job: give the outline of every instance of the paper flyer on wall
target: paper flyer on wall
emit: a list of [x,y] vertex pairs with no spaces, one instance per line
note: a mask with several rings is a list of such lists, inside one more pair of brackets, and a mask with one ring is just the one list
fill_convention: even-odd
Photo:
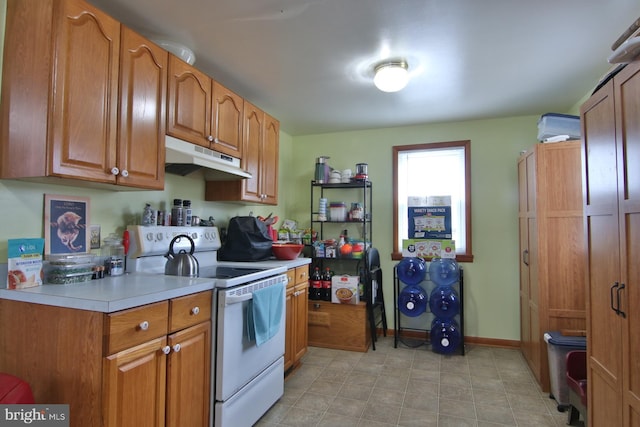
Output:
[[42,268],[43,264],[42,259],[44,248],[45,240],[41,238],[27,238],[23,239],[8,239],[8,266],[7,289],[19,289],[43,285],[43,275]]
[[416,257],[428,259],[435,258],[451,258],[455,259],[456,255],[455,250],[455,240],[429,239],[404,239],[402,245],[402,257]]

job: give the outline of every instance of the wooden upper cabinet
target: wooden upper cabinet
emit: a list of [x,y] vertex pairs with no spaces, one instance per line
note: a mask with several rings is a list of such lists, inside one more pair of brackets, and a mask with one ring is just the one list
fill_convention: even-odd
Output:
[[52,175],[67,177],[83,177],[90,180],[116,182],[116,176],[110,170],[117,165],[117,115],[120,42],[120,26],[119,22],[82,1],[69,0],[60,2],[54,9],[54,45],[53,62],[55,66],[52,91],[52,135],[49,147],[49,170]]
[[95,183],[154,189],[162,189],[164,185],[164,137],[164,106],[166,90],[166,53],[129,30],[121,30],[121,23],[82,0],[8,0],[7,5],[7,31],[5,37],[5,59],[3,70],[0,127],[2,131],[0,177],[39,179],[45,177],[63,178],[62,183],[85,181]]
[[264,118],[265,127],[264,127],[261,164],[262,194],[262,202],[269,204],[277,204],[278,197],[279,147],[279,121],[265,113]]
[[210,77],[170,53],[169,60],[168,103],[167,134],[192,143],[209,148],[210,144],[213,139],[211,132],[211,114],[212,82]]
[[164,144],[166,124],[166,99],[168,52],[131,30],[123,26],[121,42],[120,103],[120,119],[117,162],[121,170],[118,181],[139,187],[162,190],[164,186],[164,173],[165,153]]
[[218,82],[213,81],[212,131],[214,138],[211,148],[222,153],[238,158],[242,158],[243,113],[244,99],[228,89]]
[[205,201],[238,201],[276,205],[278,198],[278,169],[279,147],[279,122],[249,102],[245,100],[243,111],[243,155],[241,163],[241,168],[252,174],[252,178],[235,181],[207,181],[205,192]]
[[243,149],[245,154],[241,164],[242,168],[251,174],[253,178],[241,180],[243,190],[239,196],[242,201],[262,202],[261,183],[262,183],[261,170],[261,156],[264,121],[264,112],[248,102],[244,102],[244,144]]
[[243,99],[239,96],[194,67],[183,61],[174,55],[170,55],[170,63],[167,132],[171,136],[238,158],[242,158],[243,104]]

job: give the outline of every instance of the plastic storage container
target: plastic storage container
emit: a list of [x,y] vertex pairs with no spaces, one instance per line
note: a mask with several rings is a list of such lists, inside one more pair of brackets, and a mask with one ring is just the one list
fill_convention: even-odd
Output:
[[581,137],[580,118],[577,116],[553,113],[549,113],[542,115],[538,122],[538,140],[542,141],[548,138],[560,135],[568,135],[570,139],[578,139]]
[[566,381],[566,356],[569,351],[576,350],[586,350],[586,337],[564,336],[559,331],[549,331],[544,334],[544,339],[547,344],[548,352],[550,380],[551,397],[555,399],[558,405],[557,409],[563,412],[569,405],[569,390]]
[[347,208],[345,202],[331,202],[329,206],[329,217],[331,221],[345,222],[347,218]]

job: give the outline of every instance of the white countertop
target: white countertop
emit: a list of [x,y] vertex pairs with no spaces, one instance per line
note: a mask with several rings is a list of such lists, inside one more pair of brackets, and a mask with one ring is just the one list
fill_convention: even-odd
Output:
[[[182,277],[137,273],[128,273],[121,276],[107,277],[103,279],[95,280],[80,284],[56,285],[48,284],[41,286],[17,290],[0,289],[0,298],[11,300],[70,308],[109,313],[207,290],[214,288],[215,279]],[[290,261],[270,260],[250,263],[257,267],[284,267],[288,269],[305,265],[311,262],[311,258],[298,258]],[[244,265],[249,263],[238,263]]]

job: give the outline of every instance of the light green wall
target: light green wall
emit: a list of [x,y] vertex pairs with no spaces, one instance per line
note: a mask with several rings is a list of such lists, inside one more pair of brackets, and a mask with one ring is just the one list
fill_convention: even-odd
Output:
[[[315,158],[321,155],[330,156],[329,164],[336,169],[353,168],[358,161],[368,163],[370,178],[373,184],[373,243],[381,253],[386,307],[393,314],[393,266],[396,262],[391,260],[392,244],[392,146],[431,142],[471,140],[472,196],[472,231],[474,263],[463,263],[465,278],[465,335],[519,341],[519,304],[517,180],[516,162],[520,152],[536,142],[538,115],[498,119],[450,123],[293,137],[293,160],[288,187],[292,193],[300,196],[288,210],[289,216],[305,220],[305,226],[309,226],[310,181],[313,176]],[[434,179],[425,170],[425,179]]]

